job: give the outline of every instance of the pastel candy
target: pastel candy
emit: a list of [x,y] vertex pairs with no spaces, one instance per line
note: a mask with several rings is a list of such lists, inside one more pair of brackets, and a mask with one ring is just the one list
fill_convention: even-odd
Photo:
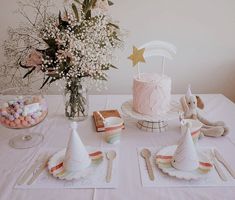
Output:
[[27,112],[23,111],[22,114],[22,116],[25,116],[23,117],[27,116]]
[[40,98],[39,103],[44,104],[46,104],[46,100],[45,99],[41,99]]
[[24,103],[23,102],[19,104],[21,109],[22,108],[24,107]]
[[15,110],[18,110],[20,108],[19,104],[17,104],[14,106]]
[[14,116],[15,112],[13,109],[10,111],[10,114]]
[[28,122],[24,120],[23,121],[22,119],[21,124],[26,127],[28,126]]
[[29,116],[27,116],[26,115],[25,120],[29,122],[30,121],[33,119]]
[[33,102],[36,103],[37,103],[41,100],[40,99],[38,96],[34,96],[33,98]]
[[3,116],[7,116],[8,115],[7,111],[2,111],[1,115]]
[[7,109],[4,107],[3,106],[0,110],[2,110],[0,112],[4,112],[5,111],[6,113]]
[[42,113],[43,112],[36,112],[38,113],[34,113],[34,117],[33,118],[35,119],[40,117]]
[[16,125],[18,125],[22,122],[18,119],[15,119],[14,121]]
[[36,97],[38,98],[37,99],[40,101],[44,100],[44,98],[40,95]]
[[14,122],[10,122],[9,126],[11,127],[15,127],[16,126]]
[[12,100],[10,101],[8,101],[9,106],[10,105],[12,105],[16,102]]
[[9,115],[8,119],[11,121],[14,121],[15,119],[16,118],[12,115]]
[[25,119],[23,118],[25,117],[21,116],[19,118],[21,121]]
[[23,109],[19,108],[17,111],[17,113],[22,114],[23,113]]
[[[41,96],[40,95],[36,96],[24,98],[21,96],[9,101],[8,102],[3,104],[0,109],[0,123],[10,128],[22,128],[29,127],[36,124],[40,122],[46,117],[48,109],[45,99]],[[30,113],[25,109],[24,109],[26,105],[35,104],[33,103],[38,104],[38,109],[33,111]]]
[[30,100],[28,99],[27,98],[24,102],[25,106],[26,105],[30,104]]
[[19,113],[16,112],[14,115],[15,118],[19,118]]

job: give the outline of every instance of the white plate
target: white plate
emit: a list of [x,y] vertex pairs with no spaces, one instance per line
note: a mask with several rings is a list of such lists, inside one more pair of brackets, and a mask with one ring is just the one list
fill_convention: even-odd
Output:
[[213,166],[207,157],[200,151],[198,151],[199,162],[200,162],[199,168],[193,171],[182,171],[175,168],[171,165],[171,160],[177,147],[177,145],[172,145],[174,146],[169,146],[165,147],[158,152],[156,156],[156,163],[159,168],[165,173],[169,175],[180,179],[191,180],[196,180],[204,177],[210,172],[213,167]]
[[[66,150],[67,149],[62,149],[56,153],[49,159],[48,163],[48,167],[49,173],[53,175],[56,178],[68,180],[83,178],[84,178],[93,174],[94,173],[95,173],[97,166],[102,162],[103,158],[103,153],[100,151],[90,151],[88,150],[90,156],[92,160],[91,165],[87,168],[83,170],[75,172],[66,172],[63,167],[63,162]],[[93,155],[97,153],[99,155]]]
[[182,112],[182,109],[178,101],[173,100],[171,101],[169,111],[163,114],[154,116],[146,115],[139,113],[133,110],[133,101],[131,100],[128,101],[123,103],[121,107],[122,110],[124,114],[128,115],[128,116],[138,120],[151,121],[151,122],[166,121],[178,118],[179,114],[179,112]]

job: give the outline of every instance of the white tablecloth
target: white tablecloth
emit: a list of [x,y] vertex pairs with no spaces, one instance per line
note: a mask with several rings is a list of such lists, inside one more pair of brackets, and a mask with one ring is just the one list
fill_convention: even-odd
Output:
[[[213,200],[220,199],[235,199],[235,187],[206,187],[198,188],[192,187],[182,188],[184,187],[174,188],[170,187],[166,188],[143,188],[141,183],[136,148],[146,146],[158,146],[175,144],[180,136],[179,131],[179,126],[177,120],[170,122],[167,132],[163,133],[147,133],[138,129],[132,120],[125,120],[126,128],[122,135],[121,142],[118,146],[120,154],[119,165],[119,185],[117,189],[38,189],[26,190],[14,189],[14,185],[18,177],[23,170],[39,149],[51,147],[56,148],[65,148],[70,131],[68,122],[64,116],[63,100],[61,96],[46,96],[49,106],[49,113],[47,118],[40,124],[30,129],[20,130],[13,130],[0,127],[0,200],[37,200],[42,199],[47,200],[61,199],[74,200],[72,199],[90,200],[94,199],[101,200],[141,200],[146,199],[150,200],[154,199],[209,199]],[[232,165],[235,169],[235,105],[225,97],[219,94],[212,94],[210,95],[201,95],[205,102],[206,108],[204,114],[208,119],[215,120],[224,120],[230,129],[229,136],[218,138],[204,138],[199,141],[199,145],[206,146],[213,146],[219,149],[224,156]],[[23,150],[12,149],[8,144],[9,139],[18,134],[28,131],[40,132],[45,136],[44,141],[41,145],[35,148]],[[114,108],[120,109],[121,104],[125,101],[130,99],[131,95],[92,95],[90,98],[90,114],[95,110]],[[91,116],[85,121],[79,123],[78,131],[83,141],[86,145],[100,147],[110,147],[110,145],[105,143],[102,139],[101,134],[96,133]],[[173,97],[179,99],[178,94]]]

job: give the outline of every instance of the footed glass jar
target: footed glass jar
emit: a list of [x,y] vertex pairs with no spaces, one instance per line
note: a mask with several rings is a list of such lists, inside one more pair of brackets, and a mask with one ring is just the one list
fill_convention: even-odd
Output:
[[36,93],[31,91],[27,88],[9,88],[11,89],[4,90],[0,92],[0,121],[2,125],[8,128],[19,129],[28,128],[34,126],[39,123],[43,121],[47,115],[48,111],[48,109],[46,101],[43,95],[39,93]]
[[67,118],[73,121],[82,121],[86,119],[87,119],[88,115],[89,105],[87,89],[81,82],[79,79],[74,79],[68,83],[66,83],[64,94],[65,108],[65,114]]

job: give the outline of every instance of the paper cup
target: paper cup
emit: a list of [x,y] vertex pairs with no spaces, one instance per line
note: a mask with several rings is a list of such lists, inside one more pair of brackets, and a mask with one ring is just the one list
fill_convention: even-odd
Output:
[[118,143],[120,142],[121,132],[123,127],[123,123],[124,123],[123,119],[119,117],[107,117],[109,118],[105,118],[104,126],[105,128],[104,135],[104,139],[107,143],[114,144]]
[[194,143],[198,141],[199,138],[201,133],[200,130],[202,126],[202,123],[200,121],[192,119],[182,119],[181,122],[181,132],[182,134],[186,133],[187,129],[186,125],[188,122],[192,124],[192,127],[190,129],[192,138]]

